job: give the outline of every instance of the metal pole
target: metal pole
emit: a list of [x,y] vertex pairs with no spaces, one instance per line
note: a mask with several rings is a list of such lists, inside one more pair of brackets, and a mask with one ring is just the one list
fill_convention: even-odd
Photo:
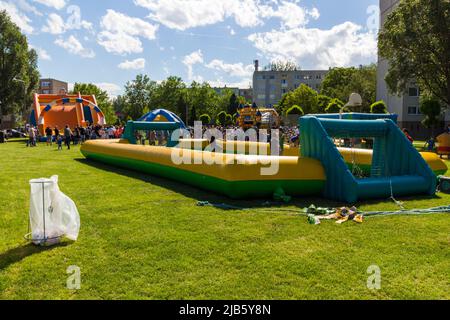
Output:
[[42,182],[42,193],[43,209],[43,223],[44,237],[44,241],[46,241],[46,234],[45,217],[45,191],[45,184],[46,183]]

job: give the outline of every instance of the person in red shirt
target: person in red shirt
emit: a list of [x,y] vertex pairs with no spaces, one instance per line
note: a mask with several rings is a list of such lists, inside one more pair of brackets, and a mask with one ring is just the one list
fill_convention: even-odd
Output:
[[403,131],[403,132],[407,138],[411,143],[412,145],[414,141],[414,140],[409,133],[409,131],[405,128],[401,130]]

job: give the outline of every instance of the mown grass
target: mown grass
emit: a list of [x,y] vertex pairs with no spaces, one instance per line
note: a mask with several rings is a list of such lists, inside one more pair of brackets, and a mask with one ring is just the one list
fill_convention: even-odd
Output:
[[[450,215],[416,216],[394,216],[369,218],[361,225],[351,222],[339,226],[331,221],[317,226],[309,225],[304,217],[296,214],[300,208],[312,204],[330,206],[341,205],[319,199],[297,199],[287,206],[263,206],[263,200],[236,202],[182,184],[86,161],[75,146],[71,151],[56,152],[56,147],[39,146],[28,150],[21,141],[0,146],[0,299],[343,299],[450,299]],[[30,178],[48,177],[55,174],[59,175],[61,189],[75,201],[80,212],[82,224],[79,241],[48,248],[29,246],[23,239],[27,226]],[[438,194],[434,197],[402,198],[407,208],[426,208],[450,204],[450,195]],[[75,291],[66,289],[66,268],[74,264],[81,268],[82,289]],[[381,290],[369,290],[366,285],[368,267],[373,263],[381,268]],[[360,203],[362,210],[397,210],[397,206],[390,201]],[[245,210],[224,210],[212,207],[199,207],[195,204],[200,200],[252,208]]]

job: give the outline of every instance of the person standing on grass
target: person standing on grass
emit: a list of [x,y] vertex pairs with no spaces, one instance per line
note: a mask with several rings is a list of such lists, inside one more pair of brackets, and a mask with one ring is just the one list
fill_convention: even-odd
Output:
[[47,146],[52,146],[52,133],[53,133],[51,128],[49,127],[48,127],[45,129],[46,139]]
[[61,135],[59,135],[55,138],[57,139],[58,151],[62,151],[62,147],[63,139]]
[[80,133],[81,144],[83,144],[86,140],[86,130],[85,128],[81,126],[79,129]]
[[28,133],[29,135],[29,141],[28,145],[31,147],[35,146],[35,140],[36,136],[35,135],[35,131],[33,127],[34,126],[30,126]]
[[56,127],[55,125],[54,132],[55,141],[57,141],[58,137],[60,136],[60,132],[57,125]]
[[64,133],[65,143],[68,149],[69,150],[70,150],[70,146],[71,140],[72,135],[73,135],[71,130],[67,124],[64,130]]
[[80,133],[79,128],[77,125],[74,130],[73,143],[74,145],[78,145],[80,138]]

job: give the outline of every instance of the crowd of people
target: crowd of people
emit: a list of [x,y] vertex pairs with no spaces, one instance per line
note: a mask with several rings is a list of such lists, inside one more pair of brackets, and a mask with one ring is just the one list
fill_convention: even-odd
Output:
[[36,147],[38,142],[45,142],[47,146],[52,146],[54,143],[58,145],[58,150],[63,150],[63,143],[69,150],[72,145],[82,144],[88,140],[103,139],[117,139],[121,137],[124,129],[123,126],[112,126],[90,125],[90,124],[85,127],[81,126],[76,126],[72,128],[67,124],[63,129],[56,126],[52,128],[47,126],[44,131],[44,136],[41,136],[37,127],[31,125],[27,126],[26,131],[28,135],[27,147]]

